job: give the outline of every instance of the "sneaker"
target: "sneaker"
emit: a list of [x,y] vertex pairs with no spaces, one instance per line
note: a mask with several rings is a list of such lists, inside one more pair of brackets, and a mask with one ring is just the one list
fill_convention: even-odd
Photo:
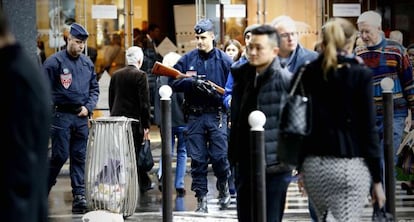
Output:
[[195,212],[204,213],[208,213],[207,203],[207,199],[206,196],[201,196],[203,197],[197,197],[197,210],[196,208]]
[[230,195],[233,199],[234,198],[238,195],[236,195],[236,190],[234,189],[229,189]]
[[183,188],[176,188],[176,193],[177,197],[184,197],[186,193],[186,190]]
[[73,200],[72,207],[72,212],[76,214],[82,214],[86,212],[87,210],[87,204],[86,199],[84,195],[75,195]]

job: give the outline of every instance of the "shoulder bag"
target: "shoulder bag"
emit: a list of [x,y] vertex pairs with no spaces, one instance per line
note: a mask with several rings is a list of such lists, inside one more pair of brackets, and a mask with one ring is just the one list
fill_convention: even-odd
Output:
[[278,160],[283,163],[287,164],[294,167],[298,164],[298,156],[301,145],[305,136],[309,135],[311,128],[311,115],[310,98],[305,95],[304,89],[301,80],[305,67],[304,65],[298,74],[286,99],[281,112],[279,129],[277,150]]

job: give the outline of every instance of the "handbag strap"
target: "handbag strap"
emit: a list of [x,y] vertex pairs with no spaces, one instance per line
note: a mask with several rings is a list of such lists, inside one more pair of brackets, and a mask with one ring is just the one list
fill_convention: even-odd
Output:
[[[299,73],[297,74],[297,78],[295,80],[289,93],[289,96],[293,96],[293,95],[295,92],[297,87],[301,80],[301,78],[306,68],[306,64],[307,65],[311,62],[307,61],[306,61],[305,65],[303,65],[300,69]],[[303,90],[303,85],[302,87],[302,92]]]

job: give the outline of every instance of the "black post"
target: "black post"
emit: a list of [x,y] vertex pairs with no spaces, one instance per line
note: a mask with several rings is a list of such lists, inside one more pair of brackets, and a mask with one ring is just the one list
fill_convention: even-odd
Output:
[[263,126],[266,120],[265,115],[260,111],[253,111],[249,116],[249,123],[251,127],[250,140],[250,155],[251,165],[250,169],[251,193],[251,198],[250,202],[252,207],[252,221],[259,222],[266,222],[266,190],[265,181],[266,177],[265,166],[265,160],[264,131]]
[[172,208],[173,209],[172,203],[173,189],[172,178],[171,155],[171,150],[172,146],[171,141],[172,137],[171,128],[171,96],[172,92],[171,87],[167,85],[160,86],[159,92],[161,97],[160,99],[161,115],[162,155],[162,188],[162,200],[163,208],[162,206],[163,218],[163,222],[173,222]]
[[384,107],[384,148],[385,170],[385,181],[386,203],[386,207],[387,211],[393,215],[396,222],[395,195],[395,172],[394,165],[395,167],[394,158],[393,132],[393,95],[392,90],[394,86],[393,80],[389,78],[384,78],[381,82],[382,91]]

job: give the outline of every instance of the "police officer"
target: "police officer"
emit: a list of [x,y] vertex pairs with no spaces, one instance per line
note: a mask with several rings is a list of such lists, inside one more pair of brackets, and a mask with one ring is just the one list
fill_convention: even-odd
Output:
[[85,48],[86,41],[88,37],[88,32],[80,24],[74,23],[71,26],[66,49],[59,51],[51,56],[44,62],[43,67],[45,72],[49,78],[52,92],[52,101],[54,113],[52,123],[51,130],[52,152],[49,165],[50,169],[49,171],[48,192],[56,183],[56,179],[62,167],[70,155],[70,175],[73,198],[72,209],[72,213],[84,213],[87,208],[85,193],[84,175],[85,169],[86,150],[89,131],[88,124],[88,120],[97,103],[99,94],[99,88],[94,69],[94,65],[91,60],[82,53]]
[[193,78],[183,78],[175,80],[170,83],[174,91],[184,92],[185,100],[184,112],[186,116],[188,129],[186,146],[188,154],[191,158],[191,169],[192,183],[191,188],[195,193],[198,203],[196,212],[208,212],[206,195],[208,194],[207,182],[208,163],[211,162],[214,173],[217,178],[216,186],[219,192],[219,203],[222,209],[227,208],[230,202],[230,195],[228,189],[229,163],[227,157],[227,118],[226,113],[222,106],[223,98],[207,80],[209,80],[221,87],[225,85],[232,61],[233,60],[221,50],[214,47],[214,41],[215,37],[213,23],[208,19],[202,19],[194,27],[197,44],[197,48],[183,55],[183,56],[173,67]]

